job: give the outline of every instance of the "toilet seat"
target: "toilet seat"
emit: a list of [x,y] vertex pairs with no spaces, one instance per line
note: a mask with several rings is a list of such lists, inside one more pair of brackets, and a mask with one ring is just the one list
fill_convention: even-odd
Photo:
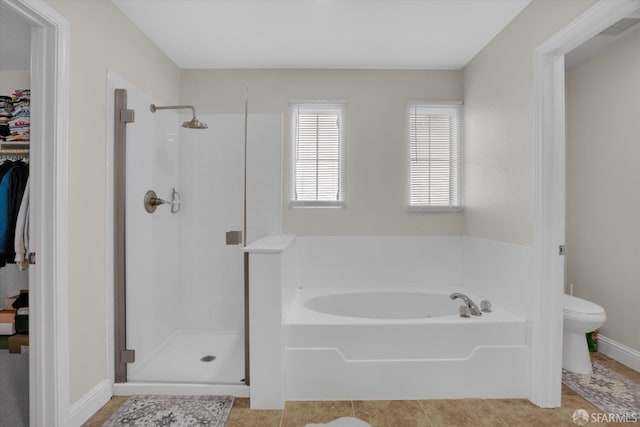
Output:
[[563,294],[563,313],[570,315],[601,315],[605,313],[604,308],[594,303],[580,298],[565,294]]

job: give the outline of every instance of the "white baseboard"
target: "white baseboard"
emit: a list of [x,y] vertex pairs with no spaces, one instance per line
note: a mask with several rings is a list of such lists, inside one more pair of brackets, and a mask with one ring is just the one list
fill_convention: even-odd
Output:
[[600,334],[598,335],[598,351],[627,366],[635,370],[640,372],[640,352],[615,341]]
[[102,381],[71,406],[70,411],[70,426],[80,426],[85,422],[103,406],[110,400],[113,394],[113,385],[111,381],[106,379]]

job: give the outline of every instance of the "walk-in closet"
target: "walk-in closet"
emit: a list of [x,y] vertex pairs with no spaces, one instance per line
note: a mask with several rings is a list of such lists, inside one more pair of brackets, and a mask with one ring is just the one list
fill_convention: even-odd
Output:
[[29,206],[29,166],[31,117],[30,110],[31,95],[30,56],[30,25],[8,8],[0,3],[0,379],[0,426],[20,427],[29,425]]

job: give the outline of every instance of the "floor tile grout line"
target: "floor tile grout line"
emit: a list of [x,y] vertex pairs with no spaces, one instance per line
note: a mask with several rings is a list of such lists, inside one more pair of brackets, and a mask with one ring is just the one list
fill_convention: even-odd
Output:
[[280,420],[279,427],[283,427],[284,413],[286,409],[286,400],[284,404],[284,405],[281,411],[280,418]]
[[489,410],[491,414],[495,415],[503,424],[506,427],[510,427],[508,423],[495,411],[494,410],[489,404],[486,399],[481,399],[481,400]]
[[434,427],[434,425],[427,413],[427,412],[423,405],[422,400],[417,400],[419,405],[425,416],[428,422],[431,427]]

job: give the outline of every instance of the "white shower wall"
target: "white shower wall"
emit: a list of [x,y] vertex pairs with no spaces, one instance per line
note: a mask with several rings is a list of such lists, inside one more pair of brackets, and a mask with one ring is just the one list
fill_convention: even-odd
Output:
[[[177,328],[182,329],[242,330],[244,326],[244,306],[243,254],[241,245],[225,245],[225,232],[243,230],[244,178],[244,114],[205,114],[198,117],[210,127],[206,130],[180,129],[180,190],[183,205],[180,214],[180,280],[178,300],[180,305]],[[251,114],[248,121],[247,160],[247,244],[268,234],[279,234],[281,225],[281,168],[282,122],[280,114]]]

